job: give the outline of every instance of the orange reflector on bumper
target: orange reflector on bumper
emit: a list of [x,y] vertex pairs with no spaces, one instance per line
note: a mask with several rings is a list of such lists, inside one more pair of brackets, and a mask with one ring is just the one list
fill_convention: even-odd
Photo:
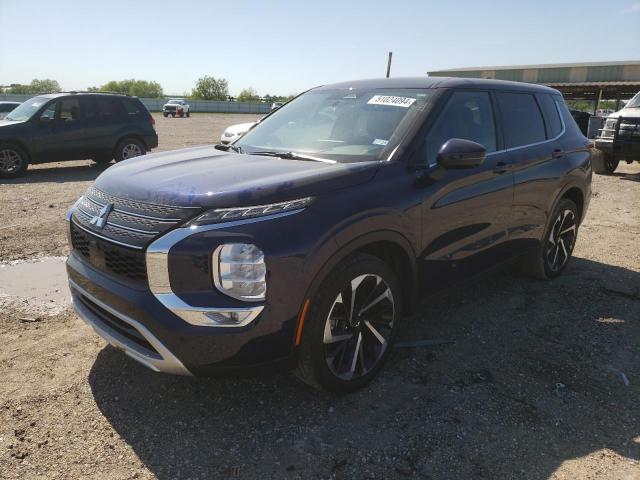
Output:
[[298,346],[300,343],[302,334],[303,326],[306,316],[308,308],[310,301],[311,300],[307,299],[304,304],[299,318],[298,324],[295,341],[295,345]]

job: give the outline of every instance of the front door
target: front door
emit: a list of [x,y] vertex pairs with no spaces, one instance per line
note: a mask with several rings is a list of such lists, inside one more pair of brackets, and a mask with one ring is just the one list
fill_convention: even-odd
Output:
[[86,139],[84,133],[84,126],[81,117],[80,103],[78,97],[68,97],[50,103],[40,115],[40,118],[47,116],[50,120],[46,123],[40,122],[37,141],[38,152],[37,157],[43,161],[69,160],[80,158],[85,146]]
[[[508,154],[501,149],[492,98],[489,92],[472,90],[456,90],[450,96],[441,112],[426,136],[425,150],[427,168],[416,182],[415,187],[422,190],[422,250],[420,260],[423,281],[432,288],[442,287],[455,280],[470,276],[506,259],[507,232],[510,220],[513,198],[513,177]],[[469,139],[481,144],[487,149],[487,155],[481,166],[467,169],[445,169],[437,164],[437,152],[444,143],[451,138]]]

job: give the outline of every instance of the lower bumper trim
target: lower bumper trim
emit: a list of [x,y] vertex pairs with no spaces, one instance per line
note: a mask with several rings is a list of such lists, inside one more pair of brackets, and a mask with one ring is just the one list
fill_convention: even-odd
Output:
[[[94,329],[97,334],[114,347],[121,350],[130,357],[154,371],[182,375],[193,375],[179,359],[172,354],[144,325],[128,316],[117,311],[93,296],[74,282],[70,281],[70,288],[74,307],[79,316]],[[83,297],[135,329],[153,348],[157,353],[149,351],[112,328],[84,303]]]

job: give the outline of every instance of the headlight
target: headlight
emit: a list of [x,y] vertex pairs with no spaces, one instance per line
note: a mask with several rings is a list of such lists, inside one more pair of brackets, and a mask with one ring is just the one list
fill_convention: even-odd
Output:
[[236,299],[248,301],[259,301],[265,299],[266,289],[266,268],[263,252],[254,244],[235,243],[219,246],[212,255],[212,264],[213,280],[218,290]]
[[258,206],[227,208],[221,208],[208,211],[192,220],[189,224],[192,227],[205,224],[213,224],[228,221],[239,220],[275,214],[290,211],[303,209],[312,201],[312,197],[306,197],[306,198]]

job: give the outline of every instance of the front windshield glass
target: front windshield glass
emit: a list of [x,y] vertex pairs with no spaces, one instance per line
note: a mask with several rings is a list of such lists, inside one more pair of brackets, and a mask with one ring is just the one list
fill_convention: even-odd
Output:
[[638,93],[627,103],[626,108],[636,108],[640,107],[640,93]]
[[180,104],[181,102],[181,100],[169,100],[168,104]]
[[340,162],[353,162],[379,160],[384,159],[399,143],[407,129],[419,116],[431,95],[431,91],[424,89],[319,89],[307,92],[284,106],[261,122],[233,145],[245,153],[274,152],[290,152]]
[[4,118],[8,120],[19,121],[25,121],[31,118],[49,99],[44,97],[35,97],[28,100],[23,103]]

